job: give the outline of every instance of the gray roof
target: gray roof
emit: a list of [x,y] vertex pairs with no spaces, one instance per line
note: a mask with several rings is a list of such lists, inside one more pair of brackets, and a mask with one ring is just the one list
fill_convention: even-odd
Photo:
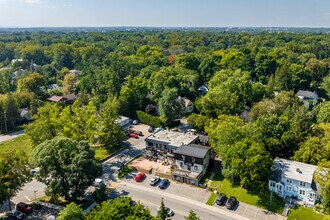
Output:
[[318,99],[318,95],[314,92],[309,91],[305,90],[307,91],[303,90],[300,90],[297,92],[297,96],[310,99]]
[[179,132],[168,130],[163,130],[161,129],[157,132],[156,132],[145,139],[147,141],[156,142],[160,142],[164,144],[169,145],[176,147],[180,147],[180,146],[189,144],[195,141],[198,137],[198,136],[190,132],[182,133],[184,132]]
[[210,149],[209,147],[201,145],[194,144],[190,144],[188,145],[184,145],[178,148],[175,152],[175,153],[198,158],[204,158],[204,157]]
[[317,169],[317,166],[299,162],[289,160],[280,158],[279,159],[278,157],[274,159],[274,163],[272,169],[272,173],[270,179],[279,182],[282,177],[291,179],[308,183],[312,183],[314,171]]

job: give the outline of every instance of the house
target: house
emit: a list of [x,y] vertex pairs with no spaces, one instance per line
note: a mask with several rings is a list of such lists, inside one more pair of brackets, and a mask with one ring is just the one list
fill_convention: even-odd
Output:
[[180,96],[176,99],[176,103],[181,107],[181,111],[180,114],[183,115],[192,113],[194,109],[194,105],[192,101],[187,98],[181,97]]
[[146,143],[146,147],[148,151],[152,153],[152,155],[159,157],[157,158],[162,158],[165,156],[174,157],[174,153],[176,149],[183,145],[193,144],[198,142],[198,135],[194,134],[190,132],[186,132],[186,133],[175,131],[161,129],[157,132],[156,132],[145,139]]
[[28,108],[21,108],[23,109],[19,109],[18,111],[20,115],[20,117],[22,121],[26,121],[26,122],[31,120],[31,116],[30,111]]
[[130,130],[129,128],[131,124],[131,119],[127,117],[123,116],[119,116],[119,118],[115,120],[115,123],[123,129],[125,134],[128,134]]
[[81,73],[81,71],[79,70],[71,69],[73,70],[69,70],[69,74],[70,73],[77,75],[80,75]]
[[299,90],[296,95],[303,101],[304,105],[308,108],[312,105],[313,106],[317,104],[318,102],[318,95],[314,92],[309,91]]
[[180,182],[198,186],[199,182],[206,172],[210,161],[211,155],[211,148],[206,146],[194,144],[190,144],[181,146],[174,152],[174,156],[176,168],[172,174],[172,179]]
[[271,175],[269,179],[269,190],[274,192],[284,199],[288,202],[302,205],[313,206],[317,198],[318,192],[318,188],[316,184],[313,179],[313,175],[318,166],[312,165],[280,158],[275,158],[274,161],[271,172]]
[[202,85],[198,87],[198,91],[200,96],[204,96],[208,91],[208,87],[206,85]]
[[77,99],[76,95],[72,93],[73,94],[69,94],[64,96],[58,96],[54,95],[50,97],[47,99],[48,101],[58,103],[71,104]]

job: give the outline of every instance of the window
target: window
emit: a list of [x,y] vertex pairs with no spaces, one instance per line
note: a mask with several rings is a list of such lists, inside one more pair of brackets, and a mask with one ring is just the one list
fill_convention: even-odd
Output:
[[180,162],[180,167],[183,167],[183,162]]
[[305,187],[306,185],[306,183],[301,181],[300,184],[300,186]]
[[287,183],[291,183],[292,185],[292,180],[291,179],[287,179]]
[[291,186],[286,186],[286,191],[291,191],[292,190]]
[[301,195],[305,195],[305,191],[304,190],[300,190],[299,193]]
[[195,158],[193,157],[192,159],[192,163],[195,163]]
[[277,190],[280,191],[282,190],[282,185],[277,185]]
[[269,186],[270,184],[270,187],[275,187],[275,182],[270,182]]
[[156,146],[158,149],[159,146],[156,142]]
[[151,142],[147,142],[147,145],[152,147],[153,145],[153,143]]
[[164,149],[167,150],[167,145],[164,145]]
[[195,170],[198,170],[198,166],[196,164],[194,167]]
[[185,157],[186,156],[182,155],[182,160],[185,161]]

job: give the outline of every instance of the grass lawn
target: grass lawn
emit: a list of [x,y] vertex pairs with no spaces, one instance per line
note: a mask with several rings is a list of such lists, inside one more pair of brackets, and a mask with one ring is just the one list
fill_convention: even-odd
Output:
[[103,159],[109,155],[109,153],[105,148],[101,147],[97,148],[95,150],[95,158],[99,160]]
[[22,151],[26,153],[29,156],[32,151],[32,144],[30,138],[26,135],[21,135],[17,137],[17,138],[0,143],[0,151],[11,150]]
[[309,220],[320,220],[325,219],[325,215],[315,212],[312,208],[298,207],[294,209],[291,209],[288,217],[287,220],[302,220],[300,219]]
[[[269,191],[267,190],[254,189],[250,190],[245,189],[239,186],[234,186],[226,179],[221,175],[221,171],[219,169],[214,176],[213,180],[211,182],[210,188],[217,189],[219,193],[226,193],[227,197],[231,196],[235,196],[239,201],[252,205],[278,213],[282,213],[283,208],[285,204],[284,201],[273,194],[272,206],[269,205],[270,195]],[[213,204],[217,196],[213,193],[210,198],[207,204]]]
[[[37,200],[42,202],[51,203],[57,205],[62,206],[64,207],[72,202],[73,201],[68,201],[63,198],[64,197],[60,197],[56,200],[58,201],[50,201],[50,197],[46,196],[41,197],[37,198]],[[77,199],[79,200],[75,201],[76,204],[80,205],[80,206],[83,210],[89,207],[93,202],[93,201],[81,199]]]

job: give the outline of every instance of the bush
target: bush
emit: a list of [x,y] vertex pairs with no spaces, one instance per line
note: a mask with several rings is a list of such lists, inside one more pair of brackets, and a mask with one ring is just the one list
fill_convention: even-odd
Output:
[[146,113],[142,111],[138,111],[136,112],[138,117],[138,118],[142,123],[155,127],[161,127],[162,123],[162,121],[158,118],[160,117],[153,116]]

